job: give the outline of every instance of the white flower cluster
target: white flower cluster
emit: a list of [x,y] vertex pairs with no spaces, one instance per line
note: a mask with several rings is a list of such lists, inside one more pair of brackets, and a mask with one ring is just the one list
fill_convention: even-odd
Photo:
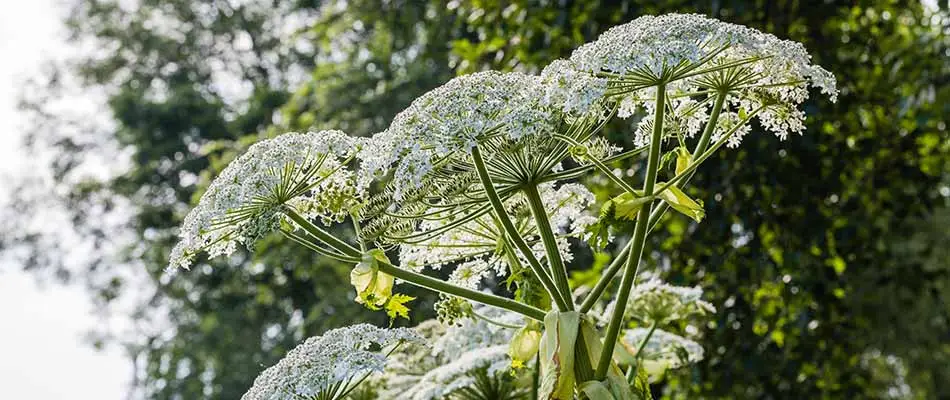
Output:
[[291,206],[306,217],[336,220],[347,214],[364,195],[362,187],[357,184],[355,174],[341,164],[358,150],[358,141],[340,131],[329,130],[320,132],[288,133],[256,143],[223,170],[200,198],[199,203],[185,218],[179,232],[180,240],[171,253],[171,265],[187,268],[197,252],[206,251],[211,257],[231,254],[239,244],[250,246],[262,236],[278,228],[281,220],[280,207]]
[[[452,392],[460,388],[471,386],[474,382],[473,371],[485,368],[490,376],[508,369],[511,362],[507,354],[508,345],[515,330],[488,323],[480,319],[464,319],[457,324],[445,326],[434,320],[424,321],[416,329],[432,340],[431,351],[420,353],[418,348],[410,348],[393,354],[392,361],[376,383],[383,387],[379,398],[393,398],[417,400],[435,400],[444,399]],[[523,317],[513,313],[485,306],[476,305],[475,312],[506,324],[518,325],[524,323]]]
[[[808,98],[808,86],[816,87],[835,101],[838,93],[834,75],[811,62],[810,56],[800,43],[779,39],[774,36],[743,26],[726,23],[700,15],[686,14],[669,14],[661,16],[643,16],[629,23],[611,28],[597,39],[576,49],[570,59],[578,70],[592,75],[609,77],[617,94],[622,94],[620,116],[629,116],[641,108],[650,116],[655,108],[655,86],[649,82],[674,79],[667,83],[668,101],[673,111],[672,119],[683,119],[689,135],[698,131],[711,104],[707,101],[695,115],[680,113],[684,108],[691,94],[718,88],[724,80],[733,80],[730,90],[738,97],[734,100],[743,114],[749,114],[761,105],[766,105],[757,117],[764,127],[784,139],[788,133],[801,133],[805,115],[796,107]],[[653,122],[649,117],[638,126],[635,143],[641,145],[649,141],[649,129]],[[739,111],[725,109],[724,118],[731,121],[737,120]],[[722,71],[730,66],[736,67],[736,73],[726,77]],[[739,139],[730,139],[730,145],[736,145]]]
[[416,99],[407,109],[397,115],[386,132],[376,135],[360,156],[367,176],[374,178],[391,165],[395,165],[394,178],[395,195],[398,200],[410,188],[418,186],[423,178],[436,164],[457,152],[467,152],[480,141],[495,135],[503,135],[511,139],[550,132],[555,121],[548,107],[540,106],[545,90],[538,77],[515,72],[507,73],[488,71],[458,77]]
[[[649,369],[661,371],[668,368],[673,369],[701,361],[704,356],[704,349],[696,342],[657,328],[652,334],[644,347],[640,359],[653,364]],[[633,350],[637,349],[649,332],[647,328],[636,328],[623,331],[623,342],[626,347]]]
[[414,344],[425,344],[424,338],[413,330],[405,328],[385,329],[366,324],[361,324],[329,331],[322,336],[312,337],[291,351],[275,365],[265,370],[255,381],[253,386],[241,399],[246,400],[294,400],[302,398],[315,398],[334,390],[344,390],[354,379],[358,380],[369,374],[383,371],[387,363],[385,353],[395,346],[405,343]]
[[544,105],[560,108],[566,115],[574,117],[584,115],[591,111],[594,106],[602,102],[607,89],[607,79],[597,77],[592,74],[578,69],[568,60],[555,60],[541,71],[541,79],[545,87]]
[[[403,268],[419,271],[426,265],[439,270],[446,264],[457,264],[450,277],[450,282],[469,288],[476,288],[486,276],[493,273],[497,276],[503,276],[509,272],[508,258],[499,252],[499,240],[504,237],[504,232],[496,223],[491,215],[487,213],[478,218],[423,241],[401,244],[399,260]],[[548,212],[551,226],[559,237],[558,244],[565,262],[571,260],[572,256],[567,237],[582,235],[588,226],[596,223],[596,218],[588,210],[595,200],[593,195],[584,185],[569,183],[555,189],[553,184],[544,184],[539,189],[544,206]],[[506,201],[509,207],[516,210],[512,213],[516,218],[516,225],[520,227],[525,238],[536,235],[537,227],[525,208],[523,196],[517,195]],[[419,231],[439,231],[442,227],[455,221],[449,219],[433,219],[420,222]],[[542,243],[538,242],[532,246],[537,259],[544,259],[545,253]],[[519,251],[518,256],[523,265],[528,264]]]
[[713,305],[701,299],[703,291],[700,287],[683,287],[670,285],[658,279],[652,279],[646,282],[638,284],[633,290],[626,306],[626,315],[644,324],[649,325],[655,323],[662,326],[674,321],[688,318],[695,315],[703,315],[715,313],[716,309]]

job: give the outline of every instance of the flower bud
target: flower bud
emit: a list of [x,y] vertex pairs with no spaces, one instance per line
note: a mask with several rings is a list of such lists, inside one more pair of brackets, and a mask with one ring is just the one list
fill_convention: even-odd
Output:
[[364,304],[369,308],[374,310],[385,305],[392,295],[392,290],[394,283],[394,277],[388,274],[380,272],[378,266],[379,261],[389,262],[382,250],[374,249],[363,255],[362,261],[355,266],[350,275],[350,280],[356,290],[357,294],[356,299],[357,303]]
[[676,175],[679,175],[685,171],[689,166],[692,161],[692,156],[689,152],[685,147],[678,147],[677,150],[677,154],[675,172]]
[[513,336],[510,343],[508,354],[512,360],[512,367],[517,368],[524,366],[526,362],[535,357],[539,349],[540,340],[542,335],[536,324],[531,323],[519,329]]

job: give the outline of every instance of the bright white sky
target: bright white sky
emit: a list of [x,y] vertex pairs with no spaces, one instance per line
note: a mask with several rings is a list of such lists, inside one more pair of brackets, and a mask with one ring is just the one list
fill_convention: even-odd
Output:
[[[92,314],[92,308],[81,288],[50,285],[39,287],[31,275],[21,272],[17,265],[0,265],[0,390],[4,399],[56,400],[66,399],[77,400],[94,399],[99,400],[124,399],[132,372],[131,363],[119,351],[98,352],[82,341],[82,335],[99,321]],[[19,127],[25,122],[18,118],[16,108],[17,80],[36,72],[43,59],[64,52],[64,43],[60,35],[59,8],[57,0],[0,0],[0,73],[0,174],[22,168],[24,163],[16,144],[21,134]],[[0,197],[5,197],[11,185],[0,175]]]

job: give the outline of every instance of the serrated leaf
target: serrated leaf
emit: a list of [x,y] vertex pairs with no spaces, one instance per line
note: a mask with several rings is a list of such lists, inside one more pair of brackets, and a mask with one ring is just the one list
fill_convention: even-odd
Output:
[[409,319],[409,314],[408,316],[409,309],[405,304],[415,299],[414,297],[403,294],[394,294],[386,303],[385,308],[388,315],[392,321],[399,317]]
[[641,400],[653,400],[652,393],[650,389],[649,378],[644,368],[639,368],[633,382],[632,389],[634,391],[634,395]]

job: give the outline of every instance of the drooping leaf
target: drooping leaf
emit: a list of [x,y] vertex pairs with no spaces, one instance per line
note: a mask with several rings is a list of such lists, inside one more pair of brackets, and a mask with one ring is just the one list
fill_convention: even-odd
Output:
[[691,198],[680,189],[674,185],[665,190],[657,196],[667,203],[675,210],[689,217],[700,223],[705,216],[705,214],[702,203]]
[[692,161],[692,154],[684,147],[678,147],[676,151],[676,157],[675,174],[678,175],[682,174],[689,166]]

